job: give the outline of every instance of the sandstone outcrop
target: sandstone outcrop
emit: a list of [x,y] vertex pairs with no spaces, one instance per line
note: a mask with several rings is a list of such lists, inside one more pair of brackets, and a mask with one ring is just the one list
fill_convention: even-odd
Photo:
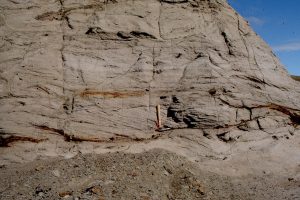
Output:
[[[0,199],[100,199],[254,199],[295,199],[299,198],[300,168],[299,146],[300,142],[300,83],[292,79],[268,46],[251,28],[247,22],[229,6],[226,0],[0,0],[0,174],[3,179],[0,183]],[[158,129],[156,105],[161,107],[162,128]]]
[[86,0],[82,1],[68,0],[37,1],[1,0],[0,29],[1,40],[0,51],[1,72],[0,76],[1,86],[0,100],[1,108],[0,123],[1,135],[0,146],[12,146],[19,141],[38,143],[54,143],[58,141],[75,142],[85,141],[95,143],[138,142],[155,140],[165,136],[169,132],[157,133],[155,106],[161,104],[163,127],[170,131],[178,129],[194,129],[209,139],[223,142],[246,141],[250,138],[281,137],[292,137],[300,122],[300,88],[298,83],[292,79],[268,46],[250,27],[248,23],[223,0],[97,0]]

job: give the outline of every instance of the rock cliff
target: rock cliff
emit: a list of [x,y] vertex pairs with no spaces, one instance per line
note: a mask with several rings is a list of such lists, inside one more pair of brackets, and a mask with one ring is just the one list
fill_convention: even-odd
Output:
[[[300,85],[291,78],[268,46],[250,27],[248,23],[223,0],[80,0],[1,0],[0,29],[1,41],[0,50],[1,74],[0,112],[1,146],[13,146],[19,142],[51,144],[61,140],[67,143],[80,142],[103,143],[134,142],[141,143],[164,138],[170,132],[178,130],[186,131],[193,130],[209,139],[227,143],[270,137],[277,138],[282,136],[289,137],[298,129],[294,128],[300,124]],[[156,111],[154,107],[161,104],[162,123],[166,132],[156,132]]]
[[[167,199],[295,199],[299,198],[300,168],[299,146],[300,142],[300,84],[292,79],[268,46],[251,28],[245,20],[229,6],[226,0],[0,0],[0,178],[0,199]],[[161,115],[161,126],[158,130],[158,124],[156,105],[160,105]]]

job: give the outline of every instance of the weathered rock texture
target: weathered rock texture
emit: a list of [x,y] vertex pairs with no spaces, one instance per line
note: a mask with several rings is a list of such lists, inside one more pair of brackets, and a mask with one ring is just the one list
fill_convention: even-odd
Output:
[[[0,199],[110,199],[295,199],[299,198],[300,168],[299,148],[300,144],[300,84],[291,78],[271,50],[251,29],[248,23],[231,8],[225,0],[0,0],[0,178]],[[163,132],[156,131],[156,104],[161,104]],[[56,159],[46,161],[40,160],[58,156],[73,159],[67,160]],[[106,155],[86,155],[89,153],[102,153]]]
[[1,37],[0,52],[1,71],[0,127],[1,131],[0,146],[10,146],[17,141],[40,142],[64,140],[68,142],[85,141],[95,142],[142,141],[156,139],[162,135],[155,132],[156,126],[155,105],[162,105],[163,127],[174,129],[197,129],[208,138],[220,140],[224,142],[244,140],[255,137],[260,138],[278,133],[294,134],[295,126],[300,124],[300,84],[293,81],[271,50],[251,29],[246,21],[229,6],[225,0],[59,0],[0,0],[0,33]]

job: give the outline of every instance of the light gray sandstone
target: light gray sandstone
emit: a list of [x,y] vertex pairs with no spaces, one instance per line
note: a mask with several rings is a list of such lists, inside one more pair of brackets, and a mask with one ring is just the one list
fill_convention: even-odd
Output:
[[[292,79],[268,46],[250,27],[248,23],[223,0],[65,0],[0,0],[0,112],[1,146],[10,145],[10,150],[2,148],[1,162],[31,160],[42,155],[50,156],[59,155],[70,157],[79,152],[71,142],[86,141],[94,143],[134,142],[149,141],[168,136],[168,132],[156,133],[156,117],[155,106],[160,103],[162,110],[163,126],[171,132],[177,129],[197,134],[186,139],[195,142],[199,134],[217,142],[212,151],[225,153],[228,148],[218,144],[222,143],[258,140],[278,134],[283,135],[297,133],[297,127],[300,123],[300,90],[299,83]],[[19,139],[29,142],[40,142],[35,146],[28,147],[19,143]],[[54,152],[42,152],[52,144],[56,144]],[[24,154],[24,149],[33,152],[36,156]],[[90,146],[80,152],[93,152]],[[71,144],[60,143],[64,140]]]

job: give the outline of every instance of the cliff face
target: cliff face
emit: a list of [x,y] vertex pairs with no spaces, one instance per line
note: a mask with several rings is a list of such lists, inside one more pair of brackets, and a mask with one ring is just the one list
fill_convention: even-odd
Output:
[[156,118],[155,105],[161,104],[162,120],[163,126],[170,131],[177,129],[195,129],[209,139],[223,142],[242,141],[252,138],[262,138],[278,134],[294,134],[295,126],[300,124],[300,84],[292,80],[271,50],[251,29],[246,21],[229,6],[225,0],[85,0],[81,1],[73,0],[1,0],[0,9],[0,32],[1,38],[0,51],[1,73],[0,110],[1,146],[12,146],[18,141],[37,142],[47,144],[65,140],[66,142],[89,141],[94,143],[143,141],[157,139],[165,134],[156,132]]

